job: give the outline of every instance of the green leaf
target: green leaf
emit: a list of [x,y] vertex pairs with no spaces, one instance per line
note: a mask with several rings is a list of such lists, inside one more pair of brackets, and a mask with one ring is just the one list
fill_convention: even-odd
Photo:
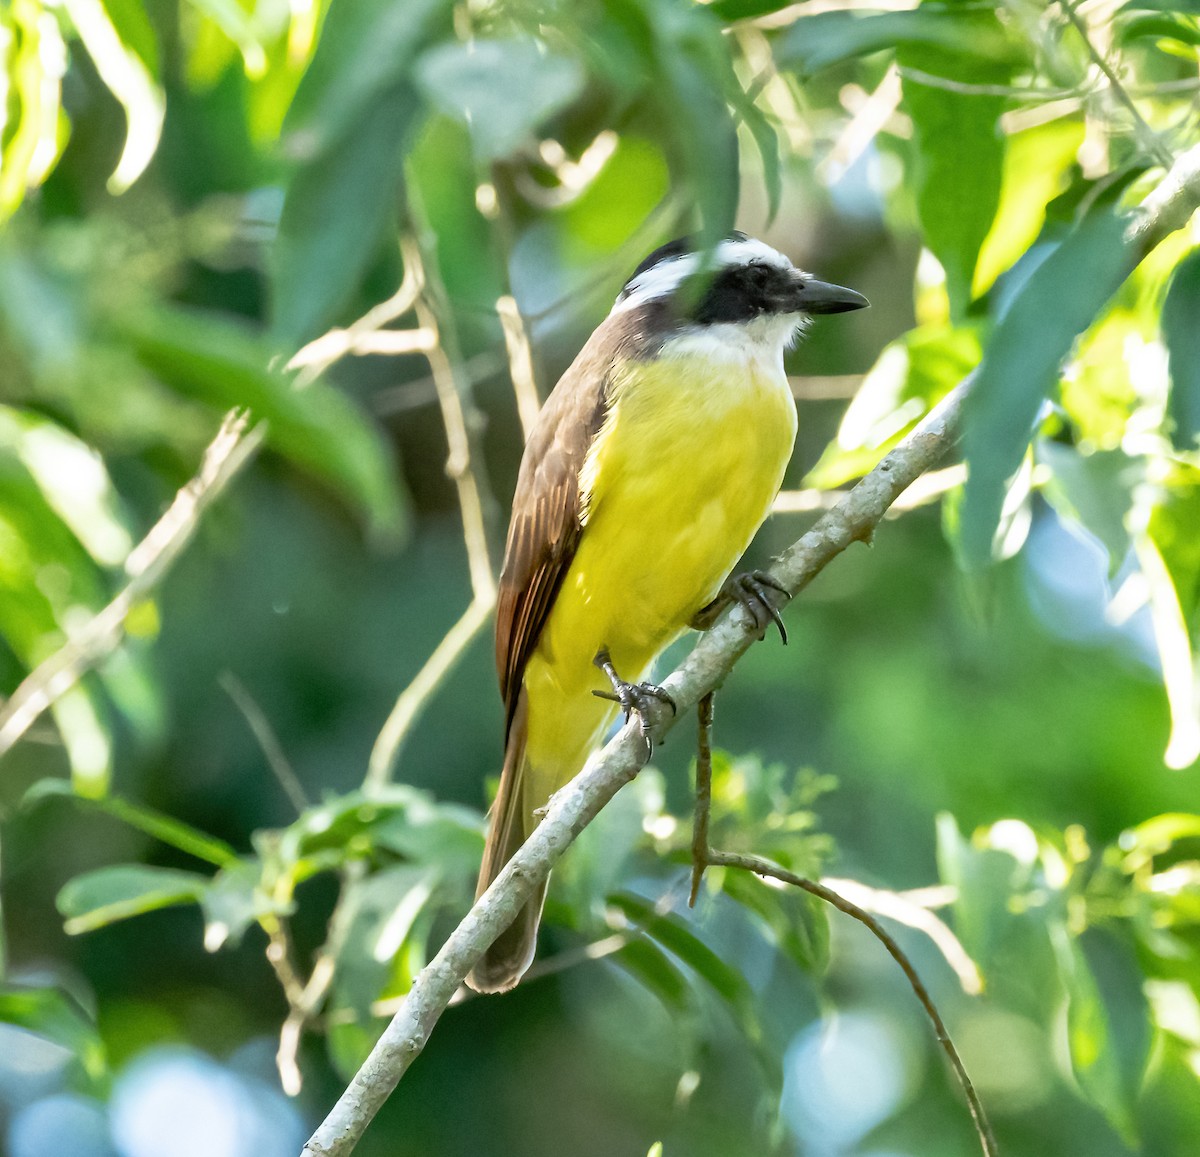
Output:
[[468,124],[476,156],[484,163],[507,156],[526,142],[547,119],[571,103],[583,89],[586,75],[578,60],[551,51],[533,38],[512,38],[441,44],[426,51],[416,63],[416,83],[436,108]]
[[[1064,924],[1056,922],[1049,927],[1060,979],[1068,997],[1067,1020],[1069,1053],[1073,1072],[1085,1096],[1103,1115],[1131,1148],[1139,1147],[1134,1112],[1134,1091],[1122,1073],[1120,1048],[1114,1037],[1112,1021],[1094,974],[1078,941],[1071,936]],[[1146,1049],[1139,1050],[1144,1063]]]
[[[979,253],[993,225],[1000,200],[1006,141],[998,123],[1007,101],[1002,97],[950,92],[905,74],[902,81],[904,110],[912,117],[917,206],[925,242],[945,270],[952,319],[962,319],[970,302]],[[955,80],[1003,82],[1009,78],[1009,70],[921,46],[902,48],[897,55],[900,63]]]
[[649,902],[629,892],[623,892],[609,896],[609,901],[618,908],[639,928],[673,954],[697,974],[729,1007],[752,1041],[757,1041],[761,1036],[753,991],[738,971],[728,965],[694,934],[677,915],[660,915]]
[[827,489],[835,488],[870,471],[926,413],[977,365],[982,355],[980,336],[976,328],[929,325],[912,329],[885,347],[844,414],[836,439],[830,443],[805,480],[806,485]]
[[657,996],[668,1009],[680,1012],[688,1010],[692,1003],[692,993],[687,981],[679,969],[657,944],[647,938],[635,938],[613,955],[612,960],[626,970],[646,988]]
[[361,131],[361,125],[371,120],[370,112],[381,104],[390,105],[394,99],[392,92],[410,76],[413,57],[451,7],[447,0],[330,0],[317,49],[292,102],[285,123],[285,152],[298,159],[314,158],[334,149],[344,153],[351,137]]
[[740,869],[728,868],[720,873],[720,887],[725,894],[758,917],[767,928],[776,944],[805,972],[818,975],[827,968],[829,961],[829,906],[819,899],[797,889],[782,891],[766,886],[762,880]]
[[709,9],[723,20],[731,22],[750,19],[769,14],[790,6],[792,0],[715,0],[709,5]]
[[738,145],[736,124],[726,100],[736,99],[742,90],[734,73],[729,48],[718,21],[702,8],[650,0],[645,9],[653,34],[653,58],[659,89],[659,105],[671,129],[668,139],[674,139],[698,206],[702,240],[713,242],[732,228],[738,197]]
[[1164,12],[1156,15],[1143,15],[1121,22],[1117,27],[1117,43],[1124,45],[1139,39],[1168,40],[1193,47],[1200,46],[1200,31],[1194,20],[1169,12]]
[[414,95],[406,86],[393,90],[373,103],[333,146],[299,169],[287,186],[279,229],[270,253],[271,333],[278,345],[289,352],[319,334],[348,303],[400,212],[405,141],[418,106]]
[[120,318],[116,325],[144,365],[176,389],[222,409],[247,406],[257,418],[268,420],[268,441],[286,456],[332,483],[370,518],[372,529],[390,538],[398,535],[402,527],[402,511],[393,464],[378,429],[342,392],[320,381],[296,390],[285,376],[268,370],[268,353],[249,331],[220,315],[182,308],[162,306]]
[[76,877],[67,883],[58,893],[56,905],[65,922],[65,931],[70,935],[91,931],[115,922],[167,907],[199,902],[209,884],[208,878],[196,873],[138,864],[105,867]]
[[837,11],[799,17],[774,43],[774,56],[780,68],[794,68],[807,76],[857,56],[913,45],[933,46],[959,53],[978,62],[1016,60],[1021,50],[1009,39],[990,11],[919,8],[901,12]]
[[23,1028],[68,1050],[76,1059],[90,1080],[98,1081],[105,1075],[106,1063],[104,1044],[91,1018],[68,993],[58,988],[36,988],[13,985],[0,986],[0,1022]]
[[265,70],[267,63],[265,50],[251,18],[237,0],[190,0],[193,6],[211,20],[232,43],[236,45],[243,58],[247,72],[257,76]]
[[1173,424],[1171,434],[1174,445],[1181,451],[1195,450],[1200,439],[1200,249],[1192,253],[1177,266],[1163,306],[1162,319],[1163,334],[1168,349],[1171,389],[1168,400],[1168,414]]
[[782,196],[782,168],[780,155],[779,136],[774,124],[752,100],[744,99],[736,102],[735,106],[742,121],[753,137],[763,168],[763,178],[767,195],[767,218],[768,224],[774,221],[780,207]]
[[289,914],[291,905],[277,902],[263,889],[263,863],[255,857],[244,857],[226,866],[211,879],[199,898],[205,919],[204,945],[208,951],[214,952],[228,944],[236,946],[248,928],[262,917]]
[[1051,478],[1043,487],[1043,492],[1059,512],[1076,521],[1097,537],[1109,554],[1110,573],[1114,572],[1125,562],[1131,543],[1127,517],[1132,509],[1136,488],[1146,482],[1146,465],[1144,460],[1131,458],[1120,450],[1098,451],[1085,455],[1076,448],[1044,439],[1038,442],[1037,460],[1051,469]]
[[236,852],[228,844],[172,817],[143,806],[131,803],[113,795],[98,799],[78,794],[65,780],[43,779],[34,783],[23,796],[20,805],[21,809],[32,808],[47,800],[66,799],[110,816],[172,847],[219,867],[227,866],[237,860]]
[[1030,248],[1043,228],[1049,203],[1066,191],[1079,148],[1083,143],[1086,127],[1083,120],[1057,119],[1007,136],[999,203],[990,229],[980,251],[974,274],[972,294],[979,297]]
[[120,194],[128,189],[147,167],[157,148],[165,114],[165,96],[141,56],[123,42],[106,9],[99,0],[64,0],[64,7],[101,80],[124,110],[126,119],[125,142],[116,166],[108,182],[109,191]]
[[969,472],[962,508],[962,550],[968,565],[979,566],[989,561],[1010,478],[1015,475],[1025,455],[1040,406],[1057,382],[1060,366],[1075,340],[1092,322],[1127,274],[1129,263],[1123,219],[1104,212],[1083,222],[1034,270],[997,326],[965,404],[964,448]]

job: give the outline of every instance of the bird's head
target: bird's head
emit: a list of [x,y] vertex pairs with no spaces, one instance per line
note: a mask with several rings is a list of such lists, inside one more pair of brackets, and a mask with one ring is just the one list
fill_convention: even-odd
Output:
[[736,231],[707,252],[691,238],[680,238],[656,249],[643,260],[623,287],[612,310],[615,315],[643,307],[655,307],[677,327],[691,331],[729,326],[752,332],[769,344],[788,345],[813,315],[846,312],[868,306],[868,300],[854,290],[824,282],[795,267],[787,257],[770,246]]

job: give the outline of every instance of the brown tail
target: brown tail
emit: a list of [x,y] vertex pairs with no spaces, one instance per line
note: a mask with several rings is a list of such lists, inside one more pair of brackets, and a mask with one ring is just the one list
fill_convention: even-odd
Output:
[[[525,807],[523,781],[525,768],[526,714],[525,695],[521,693],[511,727],[498,793],[493,809],[476,895],[482,895],[525,840]],[[513,988],[532,962],[536,946],[536,938],[547,886],[544,881],[538,891],[520,911],[513,922],[494,942],[467,978],[467,985],[479,993],[499,993]]]

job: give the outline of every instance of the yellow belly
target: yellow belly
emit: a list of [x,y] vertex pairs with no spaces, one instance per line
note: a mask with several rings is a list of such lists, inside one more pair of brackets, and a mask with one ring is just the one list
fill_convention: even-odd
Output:
[[524,675],[529,711],[527,799],[532,809],[576,774],[614,715],[615,707],[591,695],[592,689],[607,689],[607,680],[591,663],[598,649],[607,646],[623,679],[640,681],[657,655],[684,631],[695,613],[714,598],[767,514],[792,451],[796,429],[795,407],[781,366],[750,361],[713,365],[712,359],[676,358],[632,367],[625,380],[616,382],[610,413],[590,453],[580,486],[585,499],[585,521],[580,543]]

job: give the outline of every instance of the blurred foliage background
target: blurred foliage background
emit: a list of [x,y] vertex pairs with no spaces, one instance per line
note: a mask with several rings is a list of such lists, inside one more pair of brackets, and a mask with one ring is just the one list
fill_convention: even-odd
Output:
[[[785,493],[753,551],[758,562],[788,543],[970,370],[979,367],[964,454],[905,497],[874,543],[838,559],[788,613],[793,645],[755,647],[718,698],[715,842],[877,889],[855,896],[890,913],[958,1042],[1007,1154],[1193,1155],[1200,1144],[1200,727],[1195,646],[1200,621],[1200,231],[1193,220],[1133,265],[1119,220],[1199,138],[1200,10],[1193,0],[942,1],[584,0],[574,3],[393,0],[4,0],[0,24],[0,651],[5,985],[0,994],[0,1118],[11,1157],[271,1157],[295,1153],[368,1049],[387,1012],[470,900],[502,725],[487,636],[494,567],[524,425],[644,253],[689,228],[713,237],[735,224],[871,299],[872,310],[819,324],[791,360],[802,431]],[[754,879],[712,871],[695,911],[686,908],[690,741],[682,727],[555,872],[538,970],[511,996],[455,1006],[360,1148],[363,1154],[689,1155],[958,1156],[977,1147],[969,1119],[902,976],[863,929]]]

